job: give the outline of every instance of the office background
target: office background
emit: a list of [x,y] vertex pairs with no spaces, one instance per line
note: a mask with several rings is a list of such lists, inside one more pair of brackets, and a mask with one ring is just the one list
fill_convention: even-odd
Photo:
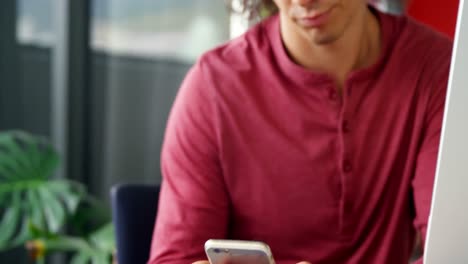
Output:
[[[201,0],[193,1],[177,0],[163,1],[141,0],[72,1],[52,0],[8,0],[3,2],[0,11],[0,31],[2,35],[0,45],[0,130],[19,129],[50,138],[61,153],[62,166],[56,177],[64,177],[80,181],[88,187],[90,192],[104,200],[108,200],[110,186],[120,182],[159,183],[161,178],[159,170],[159,151],[169,110],[180,83],[187,70],[202,52],[229,39],[229,17],[223,1]],[[25,262],[24,254],[9,253],[15,255],[15,264],[21,257]],[[6,256],[0,255],[0,263],[10,263]]]
[[[120,182],[159,183],[161,179],[159,164],[159,155],[166,119],[179,85],[186,72],[201,53],[228,40],[232,29],[231,19],[223,1],[213,0],[34,0],[3,0],[0,14],[0,130],[19,129],[50,138],[61,154],[62,164],[55,177],[72,179],[84,183],[93,194],[107,202],[110,186]],[[0,254],[0,263],[28,263],[22,248],[14,251]],[[415,0],[410,10],[420,19],[429,23],[432,17],[424,16],[422,1]],[[436,27],[443,23],[443,30],[450,35],[455,19],[435,22]],[[394,12],[400,12],[401,5],[380,0],[382,7]],[[456,15],[456,6],[445,3],[441,10]]]

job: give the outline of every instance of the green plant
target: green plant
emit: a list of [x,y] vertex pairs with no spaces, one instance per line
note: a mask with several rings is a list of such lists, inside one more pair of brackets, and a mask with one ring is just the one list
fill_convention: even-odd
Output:
[[[86,188],[78,182],[64,179],[53,179],[53,173],[59,164],[59,156],[53,147],[46,139],[20,131],[10,131],[0,133],[0,251],[26,244],[32,255],[38,262],[42,262],[45,255],[57,252],[64,251],[73,253],[72,264],[91,263],[95,264],[109,263],[114,249],[113,227],[109,222],[110,218],[109,213],[101,214],[101,221],[92,221],[93,212],[106,212],[96,199],[87,193]],[[88,232],[90,226],[102,225],[105,221],[106,223],[93,232]],[[69,230],[73,234],[65,234]]]

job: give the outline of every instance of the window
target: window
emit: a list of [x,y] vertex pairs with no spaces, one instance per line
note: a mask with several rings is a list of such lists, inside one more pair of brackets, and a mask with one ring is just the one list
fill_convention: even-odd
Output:
[[192,62],[203,52],[227,40],[229,36],[229,22],[224,1],[202,0],[187,1],[183,0],[115,0],[111,1],[93,1],[92,42],[92,49],[98,51],[103,51],[118,55],[128,55],[143,58],[169,57]]
[[95,162],[95,178],[102,182],[92,184],[105,193],[112,184],[122,181],[156,182],[160,180],[159,156],[168,115],[179,86],[187,71],[202,53],[229,39],[229,15],[224,1],[202,0],[93,0],[92,4],[90,36],[91,58],[91,87],[90,92],[94,102],[91,106],[94,143],[90,153],[101,153],[102,160]]

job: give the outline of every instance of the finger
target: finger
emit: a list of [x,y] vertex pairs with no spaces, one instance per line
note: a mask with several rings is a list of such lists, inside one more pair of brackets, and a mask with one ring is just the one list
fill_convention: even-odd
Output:
[[207,261],[197,261],[193,263],[191,264],[211,264]]
[[312,263],[305,261],[303,261],[298,263],[296,264],[310,264]]

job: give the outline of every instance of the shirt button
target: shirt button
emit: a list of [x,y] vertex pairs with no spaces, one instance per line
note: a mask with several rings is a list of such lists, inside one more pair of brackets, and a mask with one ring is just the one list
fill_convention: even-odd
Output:
[[342,124],[342,130],[344,133],[348,133],[350,131],[349,126],[349,122],[346,120],[344,120]]
[[352,166],[350,161],[348,160],[347,160],[343,162],[343,171],[346,173],[348,173],[352,171]]

